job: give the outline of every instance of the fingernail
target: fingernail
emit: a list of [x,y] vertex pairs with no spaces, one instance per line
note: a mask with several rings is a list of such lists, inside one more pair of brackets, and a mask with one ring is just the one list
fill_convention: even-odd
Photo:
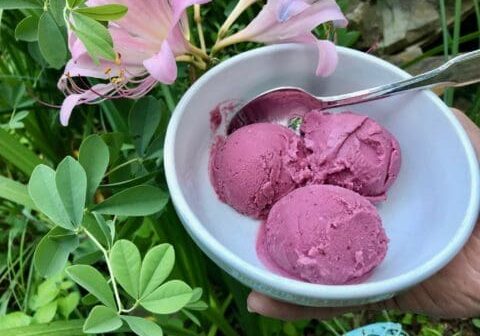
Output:
[[247,301],[247,311],[250,313],[256,313],[256,311],[253,306],[255,305],[252,305],[252,300],[255,300],[253,299],[253,295],[252,293],[248,296]]

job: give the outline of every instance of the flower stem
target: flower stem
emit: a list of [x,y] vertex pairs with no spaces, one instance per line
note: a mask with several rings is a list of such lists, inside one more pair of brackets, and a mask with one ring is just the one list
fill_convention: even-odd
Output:
[[114,277],[111,265],[109,258],[109,254],[108,252],[99,242],[87,229],[83,228],[83,229],[87,236],[88,236],[104,255],[107,266],[111,280],[111,282],[114,292],[119,314],[123,311],[121,300],[119,294],[118,288]]
[[241,39],[237,38],[237,34],[233,34],[235,35],[228,36],[227,38],[217,41],[215,45],[213,47],[211,52],[210,57],[213,57],[217,52],[226,47],[237,43],[242,42],[246,39],[244,38]]
[[[240,0],[225,21],[218,31],[217,40],[213,49],[219,50],[222,49],[218,46],[220,41],[227,35],[228,31],[242,13],[247,9],[254,3],[258,0]],[[213,51],[212,49],[212,55]]]
[[194,21],[196,22],[197,26],[199,40],[202,52],[203,51],[206,55],[206,46],[203,29],[202,22],[201,12],[200,8],[201,8],[199,4],[195,4],[194,7]]
[[200,59],[208,62],[210,61],[210,57],[208,56],[206,52],[190,43],[188,45],[188,49],[190,53]]
[[203,60],[198,60],[190,56],[186,55],[182,55],[177,57],[176,56],[176,61],[179,62],[184,62],[189,63],[194,65],[201,70],[205,70],[207,65],[206,64]]

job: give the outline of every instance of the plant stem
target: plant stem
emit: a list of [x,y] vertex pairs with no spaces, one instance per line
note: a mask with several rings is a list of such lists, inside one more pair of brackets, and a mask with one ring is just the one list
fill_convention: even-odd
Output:
[[228,31],[233,24],[244,11],[257,1],[258,0],[240,0],[227,18],[221,27],[218,32],[217,39],[215,46],[218,44],[221,39],[227,35]]
[[170,114],[172,114],[174,110],[176,105],[171,93],[169,86],[165,85],[161,85],[162,92],[164,96],[167,106],[170,112]]
[[202,22],[201,12],[201,8],[199,4],[195,4],[194,7],[194,21],[196,22],[197,26],[199,40],[201,48],[201,49],[205,54],[206,52],[206,46]]
[[326,321],[321,321],[322,324],[331,332],[336,336],[342,336],[334,329],[336,328],[332,327],[330,323]]
[[188,43],[187,47],[189,52],[196,57],[202,60],[209,62],[210,60],[210,58],[208,54],[201,49],[190,43]]
[[[231,294],[229,294],[229,295],[224,302],[220,308],[220,312],[223,316],[231,303],[233,299],[233,295]],[[212,325],[207,335],[208,336],[212,336],[216,335],[218,330],[218,326],[216,324],[212,324]],[[214,309],[214,307],[211,307],[211,309]]]
[[[473,1],[475,10],[477,25],[477,30],[480,31],[480,2],[479,0],[475,0]],[[479,47],[480,45],[480,37],[479,39]]]
[[139,303],[138,302],[137,300],[134,305],[131,308],[127,309],[122,309],[122,313],[127,313],[127,314],[131,312],[137,308]]
[[123,309],[118,289],[115,278],[113,274],[112,267],[109,258],[109,253],[88,230],[84,228],[85,229],[83,229],[87,236],[88,236],[104,255],[107,266],[111,280],[111,282],[114,292],[119,314],[123,311]]
[[114,172],[131,164],[137,162],[141,162],[142,160],[142,159],[137,157],[123,163],[113,168],[108,172],[104,175],[107,176],[111,175]]
[[[444,53],[445,61],[449,61],[449,37],[448,26],[446,16],[445,4],[445,0],[439,0],[440,8],[440,14],[442,30],[443,42],[443,51]],[[447,105],[451,98],[450,99],[451,94],[451,90],[447,89],[446,89],[444,93],[444,100]]]
[[336,326],[341,330],[342,334],[342,335],[347,333],[347,331],[343,326],[338,319],[334,318],[333,320]]
[[449,55],[449,36],[447,23],[445,5],[445,0],[441,0],[439,1],[440,5],[440,14],[442,30],[443,42],[443,48],[445,59],[445,61],[448,61]]
[[[412,60],[407,62],[400,66],[404,69],[405,69],[421,61],[422,60],[427,58],[438,54],[442,52],[444,48],[444,44],[443,44],[428,50],[421,55],[417,57]],[[462,36],[459,40],[459,44],[462,44],[473,40],[480,37],[480,31],[472,33]],[[452,45],[450,41],[447,46]]]
[[[456,56],[459,52],[459,42],[460,36],[461,20],[462,0],[455,0],[455,14],[454,21],[453,38],[451,52],[452,57]],[[456,91],[452,88],[445,91],[445,101],[448,106],[452,106],[454,99],[454,92]]]
[[186,55],[183,55],[176,57],[176,61],[179,62],[184,62],[189,63],[194,65],[198,68],[202,70],[205,70],[206,68],[206,63],[202,60],[197,60],[193,57]]

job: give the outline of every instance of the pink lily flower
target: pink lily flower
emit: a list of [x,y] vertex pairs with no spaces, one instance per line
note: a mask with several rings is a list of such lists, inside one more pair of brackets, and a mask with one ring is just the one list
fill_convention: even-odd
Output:
[[[145,95],[159,82],[167,84],[173,83],[177,76],[176,56],[183,55],[191,51],[191,47],[186,38],[183,28],[188,23],[185,19],[185,11],[190,5],[205,3],[210,0],[88,0],[86,6],[95,6],[116,3],[128,6],[128,12],[124,18],[114,22],[110,22],[108,28],[114,43],[114,48],[118,56],[115,62],[101,60],[99,64],[95,64],[88,54],[82,42],[70,31],[69,38],[69,48],[73,58],[67,63],[64,76],[59,80],[58,87],[67,94],[60,111],[60,117],[62,125],[67,125],[73,109],[76,105],[98,103],[106,99],[125,97],[135,99]],[[84,85],[78,86],[72,77],[92,77],[106,81],[86,89]]]
[[[327,40],[318,40],[311,31],[321,24],[331,21],[338,27],[345,27],[348,22],[336,2],[332,0],[268,0],[266,4],[254,20],[246,27],[242,30],[218,42],[215,48],[219,49],[232,44],[245,41],[251,41],[269,44],[294,42],[299,43],[316,44],[319,52],[319,62],[316,71],[317,75],[322,76],[328,76],[335,70],[338,60],[338,56],[334,44]],[[241,3],[246,1],[248,6],[251,0],[240,0],[239,8],[242,12],[246,6],[241,6]],[[241,13],[235,13],[236,16]]]

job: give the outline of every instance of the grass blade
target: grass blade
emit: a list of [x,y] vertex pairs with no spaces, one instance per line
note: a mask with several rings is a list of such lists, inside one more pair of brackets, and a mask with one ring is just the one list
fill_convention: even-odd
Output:
[[83,328],[84,320],[72,320],[70,321],[62,321],[45,324],[33,325],[25,327],[14,328],[5,330],[2,331],[2,336],[62,336],[68,335],[71,336],[76,336],[85,335],[83,332]]
[[[480,0],[473,0],[475,10],[477,25],[477,31],[480,32]],[[479,39],[479,48],[480,46],[480,37]]]
[[19,204],[31,209],[36,209],[35,205],[34,205],[32,200],[29,196],[27,186],[13,180],[0,176],[0,198],[3,198],[15,203]]
[[4,130],[0,128],[0,155],[6,160],[26,174],[30,176],[36,166],[42,163],[42,160],[37,157],[33,152],[19,142],[15,137]]

